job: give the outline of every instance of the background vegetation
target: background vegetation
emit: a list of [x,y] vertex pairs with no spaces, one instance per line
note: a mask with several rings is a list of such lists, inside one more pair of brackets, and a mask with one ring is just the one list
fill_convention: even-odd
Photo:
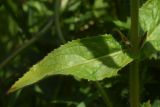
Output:
[[[130,27],[130,0],[62,0],[60,8],[58,4],[59,0],[1,0],[0,3],[0,107],[70,107],[105,107],[105,104],[101,95],[94,82],[83,80],[78,80],[77,78],[62,76],[56,76],[48,78],[24,89],[8,95],[6,93],[10,86],[30,68],[34,64],[43,58],[47,53],[63,44],[67,41],[71,41],[71,40],[84,37],[102,35],[100,34],[109,33],[114,34],[115,38],[119,38],[114,33],[113,29],[118,28],[126,35],[128,35],[128,30]],[[155,54],[149,59],[143,61],[140,70],[142,75],[140,79],[141,83],[141,102],[147,102],[147,101],[159,103],[160,78],[159,77],[160,64],[159,55]],[[119,76],[101,81],[102,85],[109,97],[114,107],[129,107],[128,78],[128,71],[129,67],[127,66],[120,71]],[[140,0],[141,4],[146,0]]]

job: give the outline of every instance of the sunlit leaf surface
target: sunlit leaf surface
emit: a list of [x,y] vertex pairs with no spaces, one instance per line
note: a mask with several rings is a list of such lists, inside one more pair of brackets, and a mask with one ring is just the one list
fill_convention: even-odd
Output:
[[160,39],[160,0],[148,0],[142,7],[141,9],[140,7],[140,23],[143,30],[147,32],[147,38],[146,42],[144,46],[144,51],[146,55],[147,53],[147,56],[154,52],[160,51],[160,41],[159,43]]
[[23,87],[34,83],[48,76],[60,74],[65,75],[72,75],[76,77],[94,81],[97,80],[101,80],[107,77],[111,77],[117,75],[117,71],[132,61],[132,57],[131,59],[123,49],[122,51],[121,45],[115,40],[114,40],[112,36],[106,34],[106,35],[88,38],[83,39],[75,40],[64,45],[48,54],[45,58],[35,65],[21,78],[13,85],[9,91],[10,92],[12,92]]

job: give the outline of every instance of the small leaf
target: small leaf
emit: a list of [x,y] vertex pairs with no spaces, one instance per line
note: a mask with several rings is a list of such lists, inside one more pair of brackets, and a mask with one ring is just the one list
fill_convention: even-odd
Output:
[[153,104],[152,107],[160,107],[160,100],[158,99],[156,99]]
[[60,74],[65,75],[71,75],[76,77],[94,81],[99,80],[101,80],[107,77],[111,77],[117,75],[117,71],[121,69],[121,68],[125,66],[132,61],[132,58],[128,56],[128,54],[123,51],[120,44],[115,40],[113,38],[111,35],[102,35],[104,36],[100,36],[88,38],[83,39],[75,40],[64,45],[48,54],[44,59],[35,65],[21,78],[13,85],[9,91],[10,92],[12,92],[23,87],[34,83],[48,76]]
[[146,31],[147,31],[147,36],[146,43],[144,45],[143,49],[143,53],[147,56],[151,55],[151,54],[156,52],[159,51],[160,51],[160,41],[159,43],[160,39],[160,0],[148,0],[140,9],[140,24],[143,30]]
[[141,107],[160,107],[160,100],[159,99],[155,99],[157,100],[154,100],[153,104],[151,106],[150,100],[142,104]]
[[[149,36],[148,39],[156,39],[152,37],[152,36],[156,37],[152,34],[159,32],[158,30],[160,26],[160,1],[158,0],[149,0],[140,8],[139,12],[140,10],[139,14],[140,12],[139,16],[140,24],[143,30],[148,32],[149,35],[147,36]],[[158,36],[157,34],[156,36]]]
[[146,102],[141,105],[141,107],[152,107],[150,103],[150,100]]
[[82,102],[78,104],[77,107],[86,107],[85,103],[83,102]]

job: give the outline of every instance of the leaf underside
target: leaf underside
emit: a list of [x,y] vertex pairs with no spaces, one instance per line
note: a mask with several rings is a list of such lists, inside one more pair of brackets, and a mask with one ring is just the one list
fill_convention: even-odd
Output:
[[80,78],[94,81],[99,80],[101,80],[107,77],[111,77],[117,75],[117,71],[124,67],[125,66],[132,61],[132,58],[128,56],[128,54],[122,50],[121,45],[110,35],[106,35],[88,38],[83,39],[75,40],[64,45],[48,54],[45,58],[35,65],[21,78],[17,81],[15,83],[10,89],[8,92],[12,92],[16,90],[32,84],[48,76],[61,74],[62,75],[72,75],[72,76]]

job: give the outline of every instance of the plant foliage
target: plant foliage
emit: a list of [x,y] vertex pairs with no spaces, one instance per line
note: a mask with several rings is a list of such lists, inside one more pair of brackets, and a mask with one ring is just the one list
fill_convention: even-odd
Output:
[[[141,7],[139,10],[140,41],[138,57],[133,57],[131,52],[133,47],[128,38],[130,35],[129,31],[131,24],[130,9],[131,5],[130,0],[0,0],[0,107],[72,107],[102,107],[106,106],[119,107],[128,107],[130,102],[128,101],[129,91],[129,66],[126,66],[137,58],[139,59],[141,102],[141,107],[159,107],[160,103],[159,99],[160,81],[159,74],[160,76],[160,53],[159,55],[160,47],[160,0],[139,0]],[[22,90],[18,90],[34,83],[35,84]],[[13,93],[6,95],[7,91]],[[55,76],[51,78],[46,78],[49,76]],[[70,41],[65,44],[63,43],[66,41]],[[44,78],[45,80],[38,82]]]
[[149,55],[158,51],[160,51],[160,44],[159,42],[160,38],[159,34],[160,36],[160,10],[159,12],[160,8],[160,1],[158,0],[150,0],[141,7],[143,8],[140,8],[140,23],[143,30],[147,32],[147,37],[146,42],[144,46],[144,54],[146,54],[146,56],[150,56]]
[[[60,74],[67,75],[72,75],[76,77],[94,81],[101,80],[107,77],[111,77],[117,75],[117,71],[118,71],[129,63],[133,60],[122,48],[120,44],[116,41],[115,41],[111,35],[102,35],[104,36],[100,36],[84,39],[76,40],[68,43],[55,50],[48,55],[41,61],[37,64],[32,67],[28,72],[13,85],[9,91],[10,92],[12,92],[23,87],[34,83],[48,76]],[[149,0],[148,2],[143,5],[140,9],[140,22],[141,26],[144,31],[147,31],[147,37],[146,42],[143,49],[145,54],[149,53],[147,48],[150,48],[149,51],[151,51],[156,50],[156,51],[160,50],[159,39],[160,29],[159,31],[160,25],[159,27],[160,15],[159,9],[160,7],[160,1],[156,0]],[[149,56],[150,54],[146,55]],[[153,49],[151,49],[152,46]]]
[[132,61],[132,58],[128,56],[126,52],[123,51],[120,44],[110,35],[102,35],[104,36],[99,36],[85,39],[75,40],[66,44],[55,50],[49,54],[41,61],[37,64],[32,67],[29,71],[13,85],[9,92],[11,92],[30,84],[34,83],[42,79],[47,76],[59,74],[68,75],[72,75],[76,77],[85,79],[90,80],[95,80],[93,81],[101,80],[107,77],[111,77],[117,75],[117,71]]

